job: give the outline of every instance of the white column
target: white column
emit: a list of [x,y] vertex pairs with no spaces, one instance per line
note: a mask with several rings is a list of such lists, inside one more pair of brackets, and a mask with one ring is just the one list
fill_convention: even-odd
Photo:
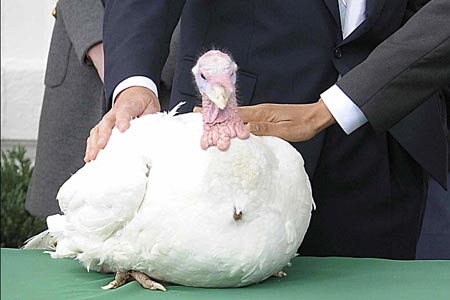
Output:
[[56,0],[1,0],[1,140],[15,140],[36,141],[38,124],[43,92],[43,81],[47,56],[54,19],[50,13],[55,6]]

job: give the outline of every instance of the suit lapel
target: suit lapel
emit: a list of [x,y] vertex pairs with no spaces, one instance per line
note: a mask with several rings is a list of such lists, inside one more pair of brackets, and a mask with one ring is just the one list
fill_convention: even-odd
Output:
[[335,21],[337,25],[337,26],[341,26],[340,21],[340,17],[339,12],[338,1],[340,0],[323,0],[325,3],[330,13]]
[[366,14],[367,18],[342,42],[344,43],[351,42],[365,33],[373,26],[380,15],[383,7],[386,0],[366,0]]

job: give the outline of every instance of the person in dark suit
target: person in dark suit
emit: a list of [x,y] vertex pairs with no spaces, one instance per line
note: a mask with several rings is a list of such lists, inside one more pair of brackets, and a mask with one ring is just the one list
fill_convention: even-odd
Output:
[[[450,2],[445,0],[432,0],[426,5],[398,31],[374,49],[367,59],[340,78],[333,88],[339,87],[342,91],[363,113],[371,127],[378,133],[383,133],[387,131],[442,89],[442,93],[437,95],[441,101],[434,103],[440,105],[439,109],[442,113],[442,126],[447,127],[448,112],[446,104],[450,98],[449,88],[450,80],[450,16]],[[328,103],[332,101],[326,92],[321,95],[327,98],[328,102],[311,105],[300,104],[288,107],[273,105],[266,107],[259,105],[240,108],[242,116],[256,135],[275,135],[291,141],[302,141],[310,139],[318,133],[336,122],[328,107]],[[446,187],[445,167],[437,163],[443,160],[439,160],[432,164],[440,167],[437,171],[429,173],[436,175],[442,186]],[[295,119],[290,122],[278,123],[267,119],[277,120],[277,114],[285,114],[287,109]],[[313,111],[315,123],[309,123]],[[350,116],[349,112],[344,112],[343,118]]]
[[[106,88],[109,104],[114,98],[115,103],[102,121],[91,131],[85,161],[94,159],[99,149],[107,143],[111,129],[115,125],[122,131],[127,129],[130,118],[160,110],[157,95],[161,68],[165,59],[170,35],[176,20],[182,11],[180,48],[171,99],[171,107],[180,101],[187,101],[182,111],[189,111],[200,102],[191,78],[190,70],[201,52],[213,46],[230,51],[240,67],[238,74],[238,97],[243,106],[264,103],[295,104],[316,102],[321,92],[335,83],[339,75],[343,75],[363,61],[378,44],[392,34],[403,24],[405,16],[421,7],[426,1],[361,1],[313,0],[273,2],[240,1],[137,1],[130,2],[109,0],[106,4],[105,22]],[[367,123],[349,137],[337,126],[332,126],[306,142],[292,144],[304,155],[307,172],[311,178],[314,195],[318,208],[314,213],[311,225],[300,251],[304,255],[329,255],[398,258],[414,258],[426,191],[426,176],[420,163],[427,165],[422,156],[414,157],[410,156],[410,134],[426,143],[433,143],[426,131],[395,135],[391,134],[377,135]],[[424,116],[432,128],[440,128],[438,110],[419,107],[420,114]],[[431,156],[442,157],[442,153],[431,150],[424,158]],[[405,178],[400,175],[405,169],[412,175]]]
[[[365,61],[347,73],[337,82],[337,86],[360,108],[375,131],[382,133],[388,130],[441,89],[439,96],[442,100],[439,104],[442,112],[442,123],[448,140],[450,92],[450,17],[450,2],[445,0],[432,0],[417,13],[399,30],[376,48]],[[293,118],[292,122],[286,122],[286,107],[274,107],[252,106],[241,108],[241,116],[250,124],[254,134],[261,135],[273,135],[296,141],[308,139],[336,121],[323,103],[316,103],[314,107],[300,104],[288,109]],[[450,259],[450,194],[448,189],[450,177],[440,184],[432,176],[429,181],[428,192],[423,224],[417,246],[416,259]],[[305,116],[311,116],[311,111],[315,113],[314,124]],[[435,167],[444,167],[443,163],[437,160]],[[283,123],[273,122],[282,116],[283,114]],[[439,147],[446,147],[442,143]]]
[[83,157],[85,150],[86,140],[92,127],[99,122],[106,110],[102,81],[103,73],[103,56],[102,29],[104,8],[101,0],[81,0],[77,1],[59,0],[54,11],[55,21],[48,58],[45,79],[45,90],[40,119],[35,164],[30,185],[28,189],[25,208],[33,215],[42,217],[61,212],[55,197],[61,185],[84,164]]

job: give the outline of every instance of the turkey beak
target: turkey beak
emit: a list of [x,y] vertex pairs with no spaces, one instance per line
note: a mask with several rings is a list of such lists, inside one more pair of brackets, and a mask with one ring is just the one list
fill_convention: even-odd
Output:
[[224,109],[226,106],[228,102],[230,95],[223,86],[219,86],[217,85],[213,87],[212,91],[206,93],[209,99],[220,109]]

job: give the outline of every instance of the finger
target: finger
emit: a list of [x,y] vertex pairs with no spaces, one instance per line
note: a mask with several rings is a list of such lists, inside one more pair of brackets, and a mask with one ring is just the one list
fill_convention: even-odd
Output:
[[103,149],[106,145],[111,135],[114,124],[112,121],[108,121],[104,120],[98,124],[98,131],[95,142],[98,149]]
[[265,122],[251,122],[247,124],[247,125],[249,129],[250,133],[260,136],[275,136],[282,137],[282,130],[281,132],[280,127],[277,123]]
[[193,112],[197,113],[201,113],[202,112],[202,108],[197,106],[195,106],[193,110]]
[[126,130],[130,127],[130,121],[133,117],[133,115],[129,112],[126,110],[120,110],[122,111],[118,111],[116,114],[115,126],[119,129],[120,132],[124,132]]
[[105,114],[100,123],[96,126],[97,128],[97,134],[94,141],[96,145],[97,146],[101,149],[104,148],[108,141],[110,137],[112,130],[115,125],[117,118],[114,110],[112,110]]
[[97,148],[98,148],[96,140],[97,140],[98,128],[97,126],[90,130],[90,135],[87,140],[86,144],[86,148],[84,160],[86,162],[88,162],[95,159],[98,152]]
[[90,131],[90,135],[87,141],[85,160],[87,162],[95,159],[99,151],[105,147],[109,139],[116,120],[114,112],[110,111],[111,112],[106,113],[100,122]]
[[250,122],[246,124],[251,133],[255,135],[273,135],[271,134],[274,130],[275,132],[274,126],[275,124],[274,123],[262,122]]
[[239,114],[241,118],[244,123],[265,121],[257,117],[257,108],[256,110],[254,106],[247,106],[243,107],[239,107]]
[[271,108],[271,104],[259,104],[259,105],[240,107],[239,108],[240,117],[244,123],[255,122],[272,122],[274,119],[275,110]]

